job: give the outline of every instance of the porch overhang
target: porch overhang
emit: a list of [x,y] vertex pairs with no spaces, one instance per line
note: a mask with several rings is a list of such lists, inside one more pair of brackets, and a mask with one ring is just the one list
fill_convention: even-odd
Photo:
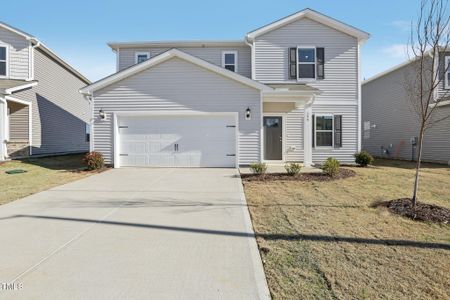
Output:
[[290,84],[269,84],[269,86],[273,88],[273,90],[263,91],[262,97],[264,102],[281,103],[294,103],[297,109],[303,108],[313,103],[315,96],[321,94],[320,90],[311,87],[306,85]]

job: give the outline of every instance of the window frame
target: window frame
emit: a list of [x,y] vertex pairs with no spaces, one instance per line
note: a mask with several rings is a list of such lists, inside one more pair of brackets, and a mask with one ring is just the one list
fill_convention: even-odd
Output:
[[151,59],[150,58],[150,52],[146,51],[142,52],[135,52],[135,64],[136,64],[140,63],[138,61],[138,57],[142,55],[146,55],[147,57],[146,61],[147,60]]
[[[316,81],[317,79],[317,48],[316,46],[312,46],[305,45],[303,46],[297,46],[297,58],[296,56],[297,61],[297,65],[296,67],[297,71],[296,78],[297,76],[297,81],[301,82],[308,81]],[[309,65],[313,64],[314,66],[314,78],[299,78],[300,69],[299,66],[301,64]],[[302,49],[314,49],[314,63],[308,62],[300,62],[299,57],[299,50]]]
[[[238,73],[238,51],[236,50],[225,50],[223,51],[222,52],[222,68],[226,69],[225,67],[228,65],[234,65],[234,73]],[[234,64],[225,64],[225,55],[227,54],[233,54],[235,59]],[[231,71],[230,69],[229,71]]]
[[91,141],[91,125],[89,123],[85,123],[85,141],[86,143],[90,143]]
[[[334,149],[335,142],[334,139],[335,133],[334,114],[315,114],[314,119],[314,148],[323,149]],[[332,138],[332,144],[329,146],[317,146],[317,132],[331,132]],[[317,118],[320,117],[331,117],[332,125],[332,129],[330,130],[317,130]]]
[[448,55],[444,57],[444,72],[446,68],[447,70],[444,74],[444,89],[450,89],[449,75],[450,73],[450,55]]
[[0,47],[6,48],[5,49],[5,60],[1,60],[1,62],[5,62],[5,75],[1,75],[0,73],[0,78],[8,78],[9,76],[9,45],[0,43]]

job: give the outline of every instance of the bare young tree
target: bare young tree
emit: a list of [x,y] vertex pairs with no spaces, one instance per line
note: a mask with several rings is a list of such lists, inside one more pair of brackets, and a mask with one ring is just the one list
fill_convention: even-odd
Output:
[[436,113],[443,101],[449,101],[448,95],[442,87],[448,70],[448,65],[445,65],[444,58],[446,52],[450,51],[450,18],[448,10],[448,0],[421,0],[419,13],[417,21],[411,25],[411,32],[410,41],[408,47],[408,54],[413,62],[412,65],[413,70],[411,78],[407,81],[406,90],[410,103],[417,118],[419,127],[417,146],[417,162],[415,172],[415,178],[412,200],[414,210],[417,203],[417,197],[423,148],[423,142],[426,131],[434,124],[450,117],[450,115],[444,116]]

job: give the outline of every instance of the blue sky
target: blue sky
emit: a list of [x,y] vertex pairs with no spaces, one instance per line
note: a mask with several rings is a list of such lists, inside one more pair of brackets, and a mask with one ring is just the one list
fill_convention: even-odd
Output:
[[0,20],[29,33],[37,37],[64,59],[93,81],[115,72],[115,56],[106,44],[109,41],[169,40],[224,39],[242,39],[247,32],[285,16],[308,7],[371,33],[371,38],[362,49],[362,64],[363,76],[367,78],[401,62],[406,58],[404,47],[408,40],[410,22],[417,14],[419,0],[379,0],[375,1],[345,0],[232,0],[225,1],[205,0],[138,1],[134,0],[121,1],[115,0],[106,1],[102,0],[40,1],[23,0],[3,2]]

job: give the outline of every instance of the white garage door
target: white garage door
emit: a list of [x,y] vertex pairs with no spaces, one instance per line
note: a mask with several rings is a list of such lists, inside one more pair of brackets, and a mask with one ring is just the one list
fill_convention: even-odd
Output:
[[131,117],[118,117],[119,135],[119,157],[121,166],[178,167],[236,167],[236,131],[235,117],[231,115],[212,115],[205,115],[147,116]]

